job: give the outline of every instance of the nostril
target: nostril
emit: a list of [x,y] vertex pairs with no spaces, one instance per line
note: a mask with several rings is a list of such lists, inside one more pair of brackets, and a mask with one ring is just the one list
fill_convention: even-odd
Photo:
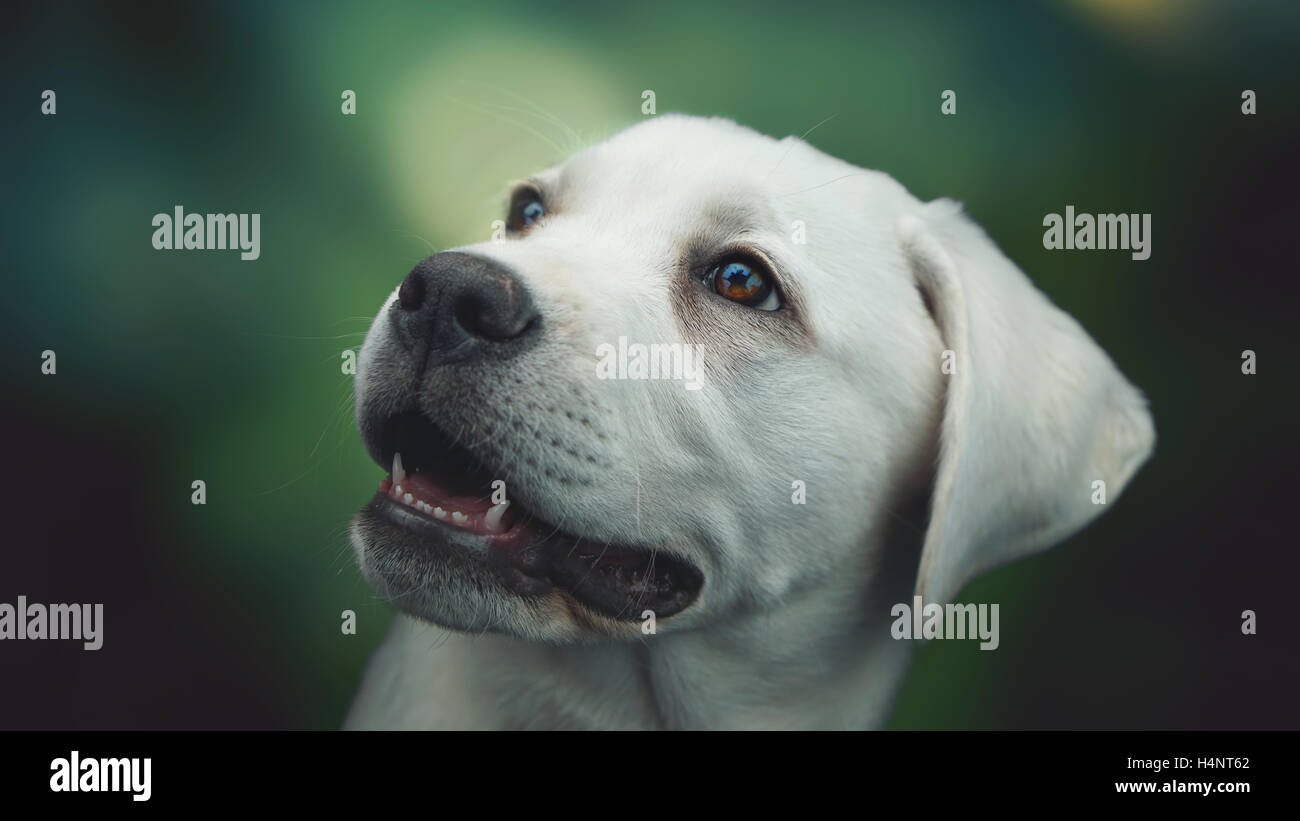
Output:
[[459,252],[446,251],[427,258],[414,268],[400,283],[389,314],[399,337],[408,350],[415,351],[422,344],[427,345],[429,360],[448,365],[486,355],[514,356],[539,337],[542,320],[529,291],[509,268],[496,261]]
[[521,336],[530,329],[536,318],[535,314],[513,300],[501,294],[479,291],[473,291],[464,295],[455,305],[454,314],[456,323],[467,333],[484,340],[503,341]]
[[398,295],[399,303],[403,309],[410,311],[418,310],[423,305],[425,294],[425,279],[421,274],[420,269],[416,268],[404,279],[399,288]]
[[455,305],[454,317],[457,324],[465,331],[476,336],[486,336],[480,330],[480,314],[482,307],[476,300],[468,299],[462,299]]

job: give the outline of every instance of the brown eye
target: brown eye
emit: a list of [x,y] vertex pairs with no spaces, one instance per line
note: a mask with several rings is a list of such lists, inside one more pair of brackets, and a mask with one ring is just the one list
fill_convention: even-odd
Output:
[[732,301],[764,311],[775,311],[781,306],[770,277],[762,268],[744,257],[733,256],[724,259],[711,270],[708,283],[716,293]]
[[522,231],[535,223],[545,215],[545,209],[539,192],[531,188],[525,188],[516,192],[512,199],[507,222],[508,229],[512,231]]

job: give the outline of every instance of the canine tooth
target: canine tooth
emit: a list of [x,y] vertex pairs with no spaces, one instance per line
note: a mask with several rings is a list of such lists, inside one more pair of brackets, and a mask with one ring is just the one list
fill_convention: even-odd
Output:
[[399,452],[395,452],[393,459],[392,470],[392,475],[394,483],[398,483],[406,478],[406,474],[403,468],[401,457]]
[[504,529],[502,526],[502,518],[511,503],[507,501],[491,507],[485,516],[484,522],[487,529],[493,532],[500,532]]
[[436,517],[434,518],[443,519],[447,518],[447,512],[440,507],[433,507],[433,515]]
[[405,493],[402,498],[405,503],[409,505],[413,502],[414,498],[411,493]]
[[457,523],[463,523],[468,520],[468,516],[462,513],[453,511],[451,515],[452,515],[452,520]]

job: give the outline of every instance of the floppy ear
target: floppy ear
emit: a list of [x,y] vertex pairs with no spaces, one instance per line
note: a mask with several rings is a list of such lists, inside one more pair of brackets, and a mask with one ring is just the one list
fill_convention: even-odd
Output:
[[1035,553],[1073,534],[1106,509],[1096,502],[1096,481],[1104,482],[1104,503],[1111,504],[1152,450],[1155,433],[1145,399],[1074,319],[1055,307],[952,201],[942,200],[927,205],[921,218],[906,216],[897,225],[903,252],[938,324],[945,348],[954,352],[955,373],[949,374],[940,437],[940,457],[915,592],[929,601],[949,603],[967,581],[994,566]]

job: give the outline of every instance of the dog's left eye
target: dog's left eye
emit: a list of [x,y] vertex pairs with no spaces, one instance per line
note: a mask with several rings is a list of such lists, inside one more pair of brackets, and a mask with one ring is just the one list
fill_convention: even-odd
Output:
[[539,192],[529,187],[516,192],[512,199],[508,217],[507,225],[510,231],[521,231],[537,222],[545,215],[546,211]]
[[746,257],[733,255],[725,258],[712,268],[706,282],[718,294],[729,300],[764,311],[776,311],[781,304],[769,273],[760,265]]

